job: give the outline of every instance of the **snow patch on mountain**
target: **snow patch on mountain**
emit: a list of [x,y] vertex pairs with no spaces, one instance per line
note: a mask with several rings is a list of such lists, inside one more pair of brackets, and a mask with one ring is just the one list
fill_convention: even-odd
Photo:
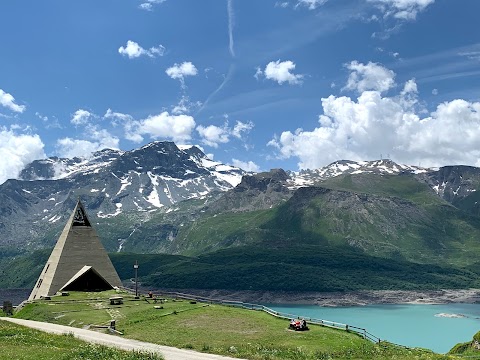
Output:
[[313,170],[303,170],[299,172],[291,172],[290,175],[291,179],[288,182],[288,187],[292,190],[307,186],[312,186],[319,182],[323,181],[329,178],[335,177],[346,174],[356,174],[369,173],[381,175],[396,175],[402,173],[406,173],[419,174],[428,172],[430,169],[402,164],[398,164],[388,159],[382,159],[384,160],[363,161],[339,160],[322,168]]

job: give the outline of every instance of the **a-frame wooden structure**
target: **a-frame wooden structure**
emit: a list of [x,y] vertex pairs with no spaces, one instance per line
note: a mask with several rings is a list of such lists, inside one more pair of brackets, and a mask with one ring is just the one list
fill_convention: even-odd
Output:
[[[28,300],[34,300],[42,297],[54,295],[68,283],[71,285],[78,273],[86,266],[91,267],[94,271],[89,272],[90,276],[97,274],[108,283],[112,287],[121,286],[121,281],[97,234],[91,225],[82,203],[78,200],[75,208],[61,234],[43,270],[42,271]],[[81,287],[90,290],[103,290],[105,289],[96,288],[100,282],[91,277],[90,282],[82,275],[82,281],[87,280],[87,287],[84,283]],[[87,288],[89,283],[91,283],[91,288]]]

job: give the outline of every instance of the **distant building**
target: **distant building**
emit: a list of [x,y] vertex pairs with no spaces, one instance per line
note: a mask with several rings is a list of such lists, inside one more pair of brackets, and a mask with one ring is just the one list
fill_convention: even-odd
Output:
[[120,279],[97,234],[91,225],[83,206],[79,199],[74,210],[60,236],[53,250],[32,291],[28,300],[34,300],[42,297],[55,295],[59,291],[98,291],[110,289],[121,285]]

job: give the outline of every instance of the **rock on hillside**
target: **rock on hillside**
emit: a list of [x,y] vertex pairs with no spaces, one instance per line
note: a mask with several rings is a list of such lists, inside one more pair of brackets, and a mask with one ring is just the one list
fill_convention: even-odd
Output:
[[242,181],[234,188],[226,192],[216,201],[208,206],[211,212],[218,213],[228,211],[249,211],[266,209],[271,208],[285,201],[290,198],[293,192],[287,186],[287,182],[291,177],[282,169],[272,169],[272,171],[243,176]]

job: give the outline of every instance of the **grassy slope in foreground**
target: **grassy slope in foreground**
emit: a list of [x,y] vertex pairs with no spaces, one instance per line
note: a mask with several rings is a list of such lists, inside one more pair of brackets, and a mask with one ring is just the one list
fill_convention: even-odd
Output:
[[82,327],[88,324],[105,324],[112,318],[117,319],[117,328],[123,332],[125,337],[171,346],[250,359],[360,359],[413,359],[445,359],[446,357],[422,350],[409,350],[386,344],[378,346],[353,333],[312,325],[309,332],[296,332],[287,330],[288,320],[279,319],[262,312],[221,306],[170,300],[161,305],[163,309],[155,309],[159,304],[149,304],[144,301],[134,301],[132,296],[124,294],[125,302],[122,306],[109,307],[108,298],[112,292],[102,293],[72,293],[69,298],[59,297],[47,302],[38,301],[25,307],[16,317]]
[[74,360],[78,359],[101,360],[105,359],[116,360],[160,360],[164,358],[160,356],[143,353],[137,353],[124,351],[87,343],[76,339],[70,335],[54,335],[14,324],[4,321],[0,321],[0,359],[6,359],[25,360],[29,359],[40,360]]
[[469,342],[464,343],[460,343],[456,345],[450,350],[448,354],[452,354],[464,356],[470,358],[480,358],[480,350],[477,348],[480,341],[480,331],[473,336],[473,340]]

